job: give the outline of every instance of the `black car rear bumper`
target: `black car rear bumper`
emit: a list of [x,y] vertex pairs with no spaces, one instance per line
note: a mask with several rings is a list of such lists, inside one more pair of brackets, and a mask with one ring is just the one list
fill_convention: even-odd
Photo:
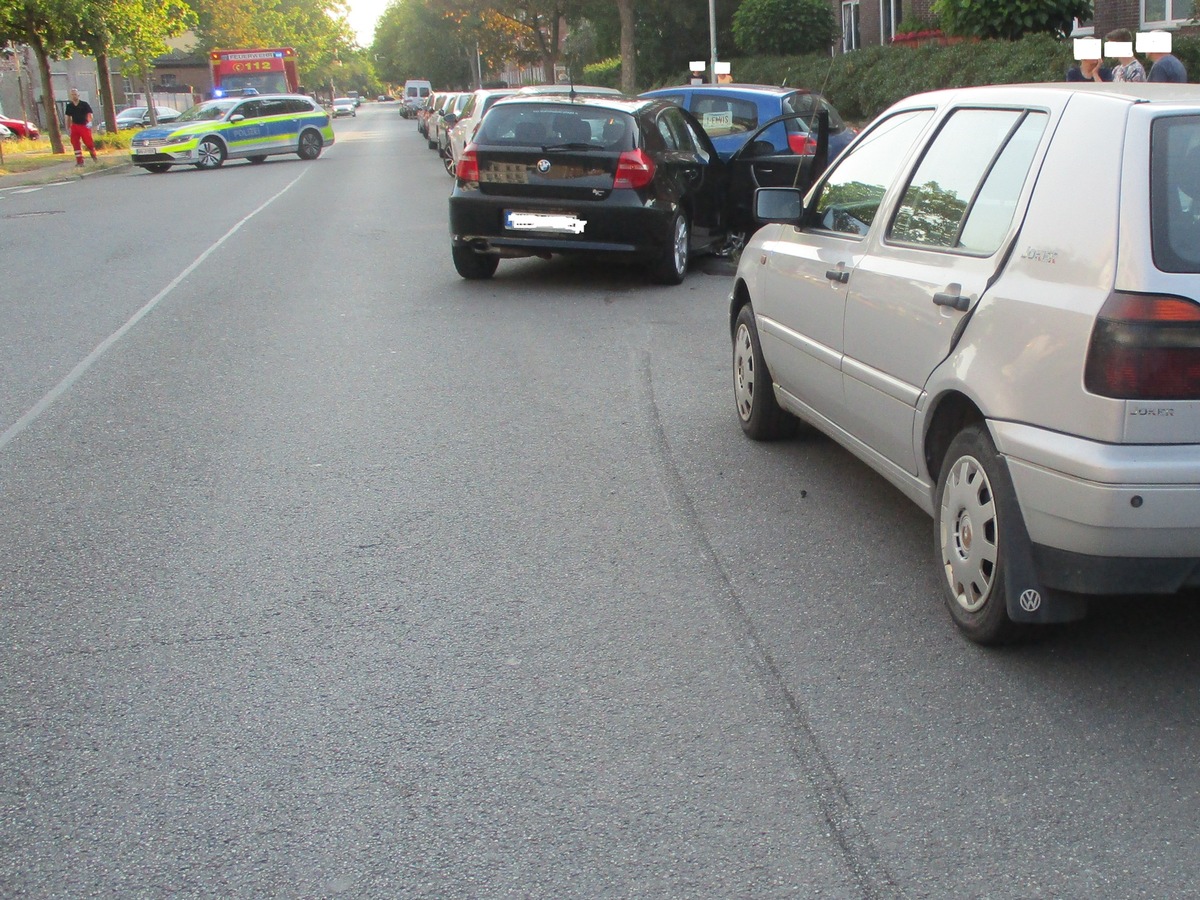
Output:
[[[536,198],[484,195],[475,191],[460,192],[456,190],[449,203],[450,229],[454,244],[467,245],[480,252],[494,252],[504,256],[542,255],[548,253],[594,253],[652,257],[660,253],[668,241],[672,208],[642,201],[634,191],[612,193],[602,201],[593,204]],[[505,212],[510,211],[575,215],[586,223],[582,235],[505,229]]]

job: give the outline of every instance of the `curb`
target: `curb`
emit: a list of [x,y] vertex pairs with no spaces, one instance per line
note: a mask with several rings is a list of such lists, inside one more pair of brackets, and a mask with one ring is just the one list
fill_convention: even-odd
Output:
[[66,182],[101,175],[115,174],[132,168],[132,161],[122,160],[110,165],[100,166],[80,172],[72,161],[32,170],[28,172],[0,175],[0,191],[29,186],[43,186],[49,184]]

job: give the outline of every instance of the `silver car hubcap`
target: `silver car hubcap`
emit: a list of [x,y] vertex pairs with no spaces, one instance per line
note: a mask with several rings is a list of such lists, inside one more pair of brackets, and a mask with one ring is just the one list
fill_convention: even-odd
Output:
[[992,593],[996,571],[998,543],[998,528],[995,502],[990,482],[982,465],[974,457],[964,456],[957,460],[948,475],[940,511],[940,543],[945,573],[957,603],[965,611],[974,613],[984,606]]
[[676,272],[683,275],[686,271],[688,254],[688,236],[686,220],[681,216],[676,220],[674,238],[674,260]]
[[739,416],[742,421],[749,421],[753,410],[753,399],[755,383],[754,357],[749,328],[743,324],[737,328],[734,345],[734,362],[735,400]]
[[199,148],[198,153],[201,164],[206,167],[211,167],[216,165],[220,160],[220,148],[210,142],[203,142]]

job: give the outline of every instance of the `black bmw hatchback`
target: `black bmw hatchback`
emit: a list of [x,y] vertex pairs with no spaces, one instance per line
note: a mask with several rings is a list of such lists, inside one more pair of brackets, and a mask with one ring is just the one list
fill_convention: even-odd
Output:
[[724,213],[727,171],[702,127],[679,107],[666,101],[572,94],[504,99],[487,113],[473,142],[462,152],[449,205],[453,260],[458,274],[467,279],[487,279],[495,273],[499,259],[565,253],[607,254],[645,260],[653,280],[670,285],[683,281],[691,255],[720,248],[728,237]]

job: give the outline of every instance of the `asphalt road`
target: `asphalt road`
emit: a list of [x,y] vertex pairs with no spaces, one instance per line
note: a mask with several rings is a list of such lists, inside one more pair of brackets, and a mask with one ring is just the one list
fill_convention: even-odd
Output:
[[395,106],[367,104],[317,162],[230,163],[216,172],[128,173],[0,194],[0,709],[0,897],[264,896],[459,897],[1179,897],[1199,894],[1197,598],[1108,603],[1086,622],[1021,647],[984,651],[960,638],[940,603],[929,519],[832,442],[810,434],[773,446],[747,442],[734,421],[728,367],[727,274],[708,266],[674,288],[651,287],[636,267],[554,260],[503,262],[494,281],[468,284],[453,273],[445,222],[449,177]]

